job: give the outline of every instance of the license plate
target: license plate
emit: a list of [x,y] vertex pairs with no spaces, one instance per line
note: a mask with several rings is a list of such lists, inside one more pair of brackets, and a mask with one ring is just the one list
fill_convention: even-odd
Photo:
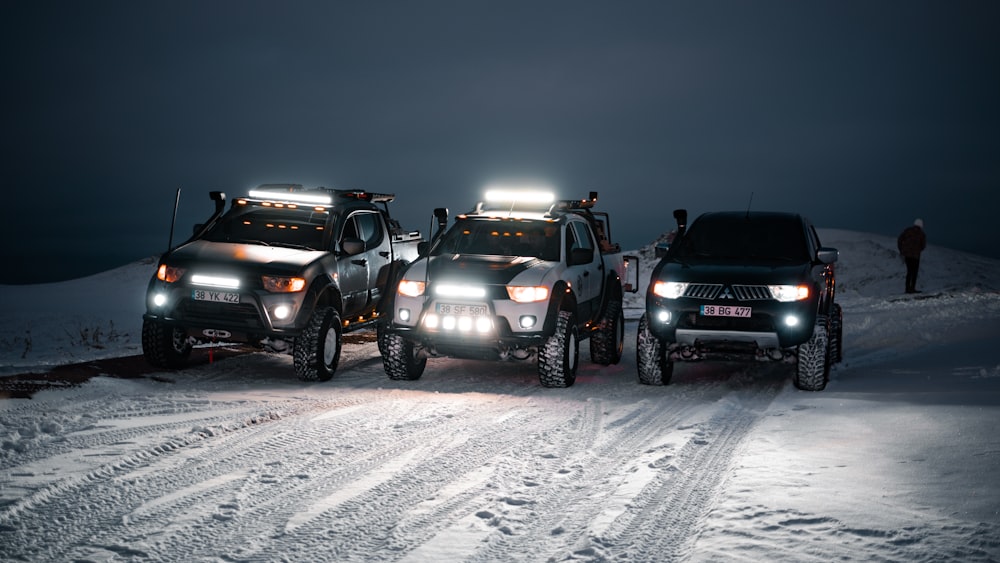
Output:
[[701,315],[706,316],[713,316],[736,317],[747,318],[751,317],[751,307],[729,306],[703,305],[701,308]]
[[233,292],[227,292],[204,290],[197,289],[192,291],[192,297],[194,300],[227,303],[240,303],[240,294]]
[[484,316],[488,315],[488,309],[486,305],[480,304],[461,304],[439,303],[436,306],[437,313],[441,315],[466,316]]

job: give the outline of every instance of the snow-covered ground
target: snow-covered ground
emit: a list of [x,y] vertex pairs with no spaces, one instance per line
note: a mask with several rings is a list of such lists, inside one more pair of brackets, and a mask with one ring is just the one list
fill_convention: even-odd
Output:
[[[432,359],[419,382],[394,382],[385,377],[374,342],[359,340],[346,344],[340,370],[331,382],[305,385],[294,378],[290,357],[260,353],[241,355],[178,371],[127,379],[108,373],[79,386],[38,392],[30,399],[0,399],[0,560],[47,561],[738,561],[999,561],[1000,542],[1000,262],[933,246],[924,254],[918,296],[902,296],[903,266],[889,237],[822,229],[823,243],[839,248],[838,290],[845,317],[845,356],[824,392],[804,393],[792,387],[787,364],[680,363],[671,386],[639,386],[634,359],[639,297],[630,302],[625,359],[615,367],[589,365],[586,343],[579,379],[572,389],[540,388],[533,364]],[[83,279],[35,286],[0,286],[0,376],[41,370],[45,366],[138,354],[144,287],[154,267],[152,260]],[[653,249],[645,248],[643,282],[648,281]]]

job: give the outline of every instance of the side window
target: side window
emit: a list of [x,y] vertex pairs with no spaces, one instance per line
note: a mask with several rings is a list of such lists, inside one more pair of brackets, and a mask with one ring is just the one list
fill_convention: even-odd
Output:
[[341,237],[341,241],[350,238],[363,239],[359,230],[356,220],[357,216],[353,215],[348,217],[345,223]]
[[582,222],[571,222],[567,231],[570,264],[583,264],[590,263],[594,257],[594,242],[589,231]]
[[377,213],[359,213],[354,216],[358,224],[358,229],[362,238],[366,243],[366,248],[372,248],[379,245],[382,241],[383,235],[383,231],[379,228],[378,217]]

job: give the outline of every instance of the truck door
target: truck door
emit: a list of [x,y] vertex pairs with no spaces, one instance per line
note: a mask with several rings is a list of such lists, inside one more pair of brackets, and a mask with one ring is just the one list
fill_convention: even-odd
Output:
[[384,220],[380,212],[359,212],[354,215],[361,237],[365,242],[365,258],[367,262],[367,290],[365,305],[370,306],[376,304],[385,290],[384,286],[387,282],[389,265],[392,259],[391,237],[388,235]]
[[572,221],[567,226],[567,273],[576,293],[578,301],[579,322],[585,322],[592,319],[600,306],[600,294],[603,283],[602,274],[603,264],[601,256],[596,247],[592,233],[585,223],[581,221]]
[[344,310],[342,316],[347,317],[359,313],[366,305],[368,298],[368,271],[369,267],[368,254],[366,250],[352,254],[345,247],[345,242],[349,241],[353,244],[364,243],[363,232],[359,223],[359,217],[364,212],[354,212],[346,217],[337,246],[338,256],[339,284],[344,304]]

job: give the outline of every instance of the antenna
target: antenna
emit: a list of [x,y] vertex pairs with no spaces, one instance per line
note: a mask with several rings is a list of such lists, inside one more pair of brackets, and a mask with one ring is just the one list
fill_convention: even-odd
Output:
[[176,192],[174,205],[172,218],[171,223],[167,249],[168,253],[172,248],[172,241],[174,233],[174,228],[176,221],[177,212],[181,193],[181,189],[177,188]]
[[746,214],[746,218],[749,218],[750,210],[753,198],[754,192],[751,192],[750,197],[748,203]]

